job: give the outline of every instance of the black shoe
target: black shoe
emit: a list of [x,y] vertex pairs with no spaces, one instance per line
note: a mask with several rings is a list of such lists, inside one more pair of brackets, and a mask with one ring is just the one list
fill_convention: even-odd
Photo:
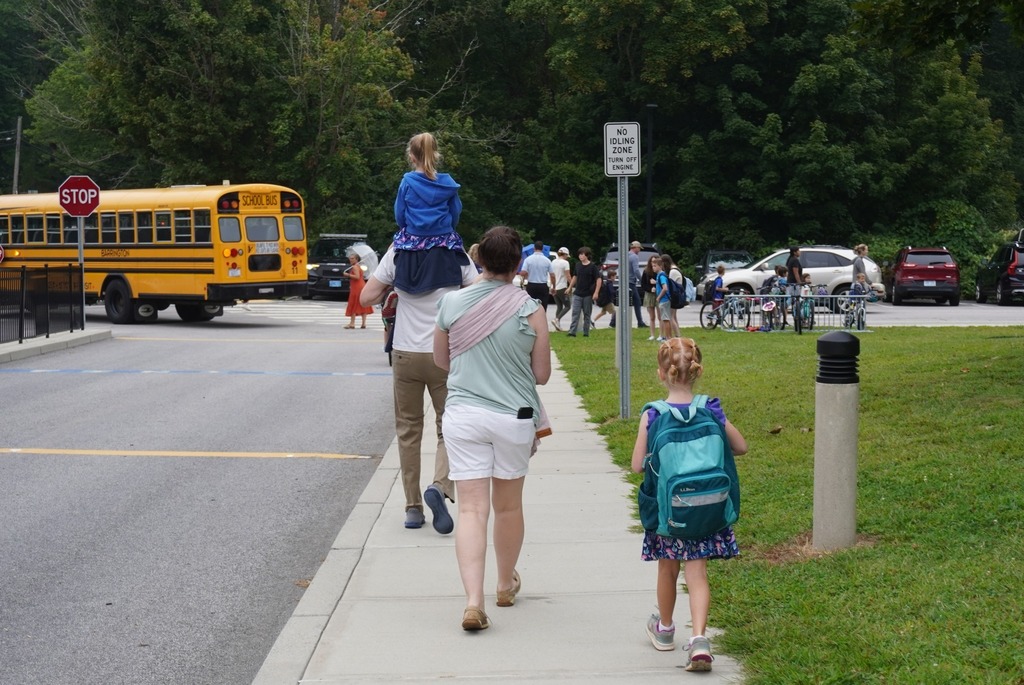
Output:
[[644,322],[642,322],[637,324],[637,328],[640,329],[644,329],[648,327],[648,324]]
[[576,334],[571,332],[567,334],[567,337],[576,337]]

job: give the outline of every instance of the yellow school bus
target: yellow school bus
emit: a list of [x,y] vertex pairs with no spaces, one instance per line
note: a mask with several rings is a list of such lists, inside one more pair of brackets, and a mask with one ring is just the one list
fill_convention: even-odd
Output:
[[[103,301],[109,320],[118,324],[153,322],[160,311],[174,305],[181,320],[206,321],[223,314],[223,307],[254,299],[280,299],[307,294],[306,239],[303,201],[295,191],[275,184],[246,184],[101,191],[99,208],[84,220],[84,298],[87,305]],[[3,267],[61,267],[78,263],[78,220],[62,212],[57,193],[0,195],[0,244],[4,249]]]

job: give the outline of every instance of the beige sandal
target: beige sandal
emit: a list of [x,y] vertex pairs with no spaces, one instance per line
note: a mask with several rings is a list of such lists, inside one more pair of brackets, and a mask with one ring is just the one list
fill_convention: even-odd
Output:
[[509,590],[497,590],[497,606],[502,607],[510,607],[514,605],[516,597],[521,588],[521,579],[517,571],[513,569],[513,585]]
[[477,607],[469,606],[465,609],[461,627],[466,631],[476,631],[483,630],[489,627],[489,620],[485,612]]

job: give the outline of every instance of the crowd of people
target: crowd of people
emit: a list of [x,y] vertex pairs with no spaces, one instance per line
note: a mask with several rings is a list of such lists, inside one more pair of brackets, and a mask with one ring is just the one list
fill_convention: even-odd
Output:
[[[668,401],[683,407],[692,399],[691,387],[701,373],[700,353],[693,342],[680,341],[676,310],[667,306],[667,279],[684,282],[670,255],[651,257],[643,269],[639,262],[640,242],[632,243],[622,276],[612,288],[589,246],[578,247],[573,265],[569,248],[561,246],[551,260],[542,241],[535,242],[525,257],[520,233],[507,226],[493,226],[467,251],[457,231],[462,208],[455,179],[438,170],[441,158],[434,135],[422,132],[411,138],[405,152],[411,170],[401,178],[394,205],[396,229],[392,243],[364,284],[354,259],[348,329],[372,306],[398,294],[387,343],[392,354],[395,425],[405,502],[404,527],[417,530],[426,523],[424,507],[430,508],[433,529],[442,536],[455,532],[455,555],[466,598],[460,627],[468,632],[487,629],[492,621],[485,610],[484,587],[489,522],[493,514],[493,548],[497,567],[496,606],[513,607],[523,585],[517,566],[525,536],[522,493],[531,458],[551,429],[536,388],[551,377],[550,330],[587,337],[594,326],[594,307],[602,313],[616,295],[627,295],[639,328],[651,330],[650,340],[660,340],[659,375],[669,389]],[[676,545],[649,532],[643,539],[642,557],[659,561],[657,596],[661,613],[648,623],[648,634],[657,650],[673,644],[672,610],[680,564],[684,564],[694,618],[687,670],[709,670],[712,656],[704,631],[708,593],[705,568],[707,559],[733,556],[739,552],[730,528],[706,544]],[[425,395],[434,407],[437,446],[433,471],[422,491],[421,446],[424,437]],[[716,400],[713,406],[737,455],[746,450],[740,434],[726,421]],[[457,523],[447,507],[457,503]],[[546,313],[554,305],[553,319]]]

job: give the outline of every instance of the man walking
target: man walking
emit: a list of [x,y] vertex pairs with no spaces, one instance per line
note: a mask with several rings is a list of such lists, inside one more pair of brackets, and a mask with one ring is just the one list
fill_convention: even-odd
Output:
[[627,257],[629,270],[628,274],[629,294],[635,313],[638,328],[645,329],[648,324],[642,320],[642,302],[639,287],[642,272],[640,267],[638,255],[642,248],[641,242],[636,241],[632,241]]
[[570,288],[573,292],[572,303],[571,322],[568,337],[576,337],[581,314],[583,318],[583,336],[588,337],[592,322],[591,317],[592,308],[600,293],[602,282],[599,266],[591,261],[593,254],[589,247],[585,246],[578,249],[579,264],[570,282]]
[[[442,432],[442,422],[447,394],[447,372],[435,366],[433,355],[433,342],[438,303],[443,295],[469,285],[477,279],[477,270],[465,253],[457,254],[452,264],[453,273],[434,271],[421,278],[416,293],[405,290],[401,287],[418,263],[416,258],[426,253],[406,251],[396,252],[392,246],[387,251],[360,294],[360,303],[366,307],[381,302],[391,285],[399,295],[393,342],[393,389],[395,422],[401,473],[406,503],[404,528],[419,529],[425,521],[424,504],[431,509],[433,529],[441,534],[450,534],[454,528],[454,522],[447,509],[446,500],[454,501],[455,490],[449,476],[448,458]],[[429,394],[434,409],[437,444],[432,482],[421,495],[421,445],[424,434],[424,392]],[[434,250],[448,250],[439,246]]]
[[563,246],[558,249],[556,259],[551,262],[551,268],[550,281],[551,285],[550,292],[556,306],[555,317],[551,320],[554,327],[558,332],[562,330],[560,322],[562,318],[570,309],[570,302],[567,294],[570,277],[569,252],[568,248]]
[[543,254],[543,241],[535,241],[533,254],[525,259],[520,274],[525,280],[527,293],[533,298],[539,301],[546,313],[549,299],[550,279],[552,264],[548,257]]

